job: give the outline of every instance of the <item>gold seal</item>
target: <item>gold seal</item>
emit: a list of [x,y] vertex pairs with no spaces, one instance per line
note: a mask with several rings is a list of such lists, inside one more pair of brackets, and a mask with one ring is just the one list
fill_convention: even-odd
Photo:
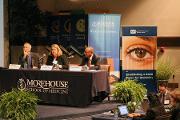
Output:
[[53,21],[51,26],[51,30],[55,33],[59,33],[60,31],[60,25],[58,20],[54,21]]
[[80,32],[85,32],[85,20],[83,19],[79,19],[76,24],[76,29]]
[[70,33],[71,31],[71,22],[69,18],[64,24],[64,28],[66,32]]

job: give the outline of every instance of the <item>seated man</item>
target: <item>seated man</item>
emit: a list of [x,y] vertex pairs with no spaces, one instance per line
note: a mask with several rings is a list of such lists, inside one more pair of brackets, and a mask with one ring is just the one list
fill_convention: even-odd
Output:
[[19,57],[18,64],[22,65],[21,66],[21,68],[25,68],[29,69],[33,68],[32,57],[31,48],[31,44],[27,42],[25,44],[24,42],[23,51],[23,55],[22,53]]
[[168,91],[166,83],[162,83],[160,84],[159,85],[159,97],[161,104],[166,105],[170,104],[170,92]]
[[82,61],[80,65],[81,66],[87,65],[90,69],[93,64],[95,69],[99,69],[99,59],[94,53],[94,49],[91,47],[87,47],[85,50],[84,55],[82,59]]

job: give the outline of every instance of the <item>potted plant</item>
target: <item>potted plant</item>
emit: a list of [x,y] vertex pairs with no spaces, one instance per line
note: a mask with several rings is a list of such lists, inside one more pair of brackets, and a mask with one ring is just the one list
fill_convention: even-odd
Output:
[[28,91],[14,89],[10,92],[7,92],[1,95],[0,98],[0,118],[14,120],[32,120],[36,118],[37,114],[36,109],[37,105],[38,97],[32,93]]
[[167,84],[169,79],[178,71],[179,67],[173,64],[173,63],[170,59],[166,58],[161,58],[157,61],[156,66],[156,77],[158,84],[163,82]]
[[126,81],[115,83],[114,85],[115,87],[113,91],[112,90],[112,94],[115,99],[116,100],[121,103],[127,104],[128,106],[129,111],[133,112],[135,109],[136,108],[140,105],[144,98],[147,92],[147,90],[144,86],[143,84],[139,83],[135,80],[124,80]]

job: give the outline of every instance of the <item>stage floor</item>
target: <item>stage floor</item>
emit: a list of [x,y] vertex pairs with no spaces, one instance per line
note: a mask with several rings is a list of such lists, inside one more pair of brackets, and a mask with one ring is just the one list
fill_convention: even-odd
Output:
[[114,109],[118,104],[118,103],[106,101],[105,101],[101,103],[99,103],[95,102],[88,106],[83,108],[76,107],[58,106],[42,105],[38,105],[38,109],[37,107],[38,113],[38,120],[90,120],[92,115],[98,114],[107,111]]

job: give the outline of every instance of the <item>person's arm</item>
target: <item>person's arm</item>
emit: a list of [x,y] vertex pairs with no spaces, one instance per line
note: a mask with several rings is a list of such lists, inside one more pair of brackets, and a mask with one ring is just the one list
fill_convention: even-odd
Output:
[[24,63],[27,62],[26,58],[23,57],[23,55],[20,55],[18,60],[18,64],[22,66],[20,67],[24,67]]
[[68,69],[69,67],[69,62],[66,56],[65,55],[61,55],[62,63],[62,68],[64,69]]
[[96,56],[95,59],[95,69],[98,70],[100,69],[100,58]]
[[47,59],[46,65],[52,65],[53,59],[52,61],[52,56],[49,55]]
[[96,61],[95,65],[98,66],[100,65],[100,58],[98,57],[96,57]]
[[86,63],[86,57],[84,55],[82,58],[81,64],[78,66],[84,66]]

